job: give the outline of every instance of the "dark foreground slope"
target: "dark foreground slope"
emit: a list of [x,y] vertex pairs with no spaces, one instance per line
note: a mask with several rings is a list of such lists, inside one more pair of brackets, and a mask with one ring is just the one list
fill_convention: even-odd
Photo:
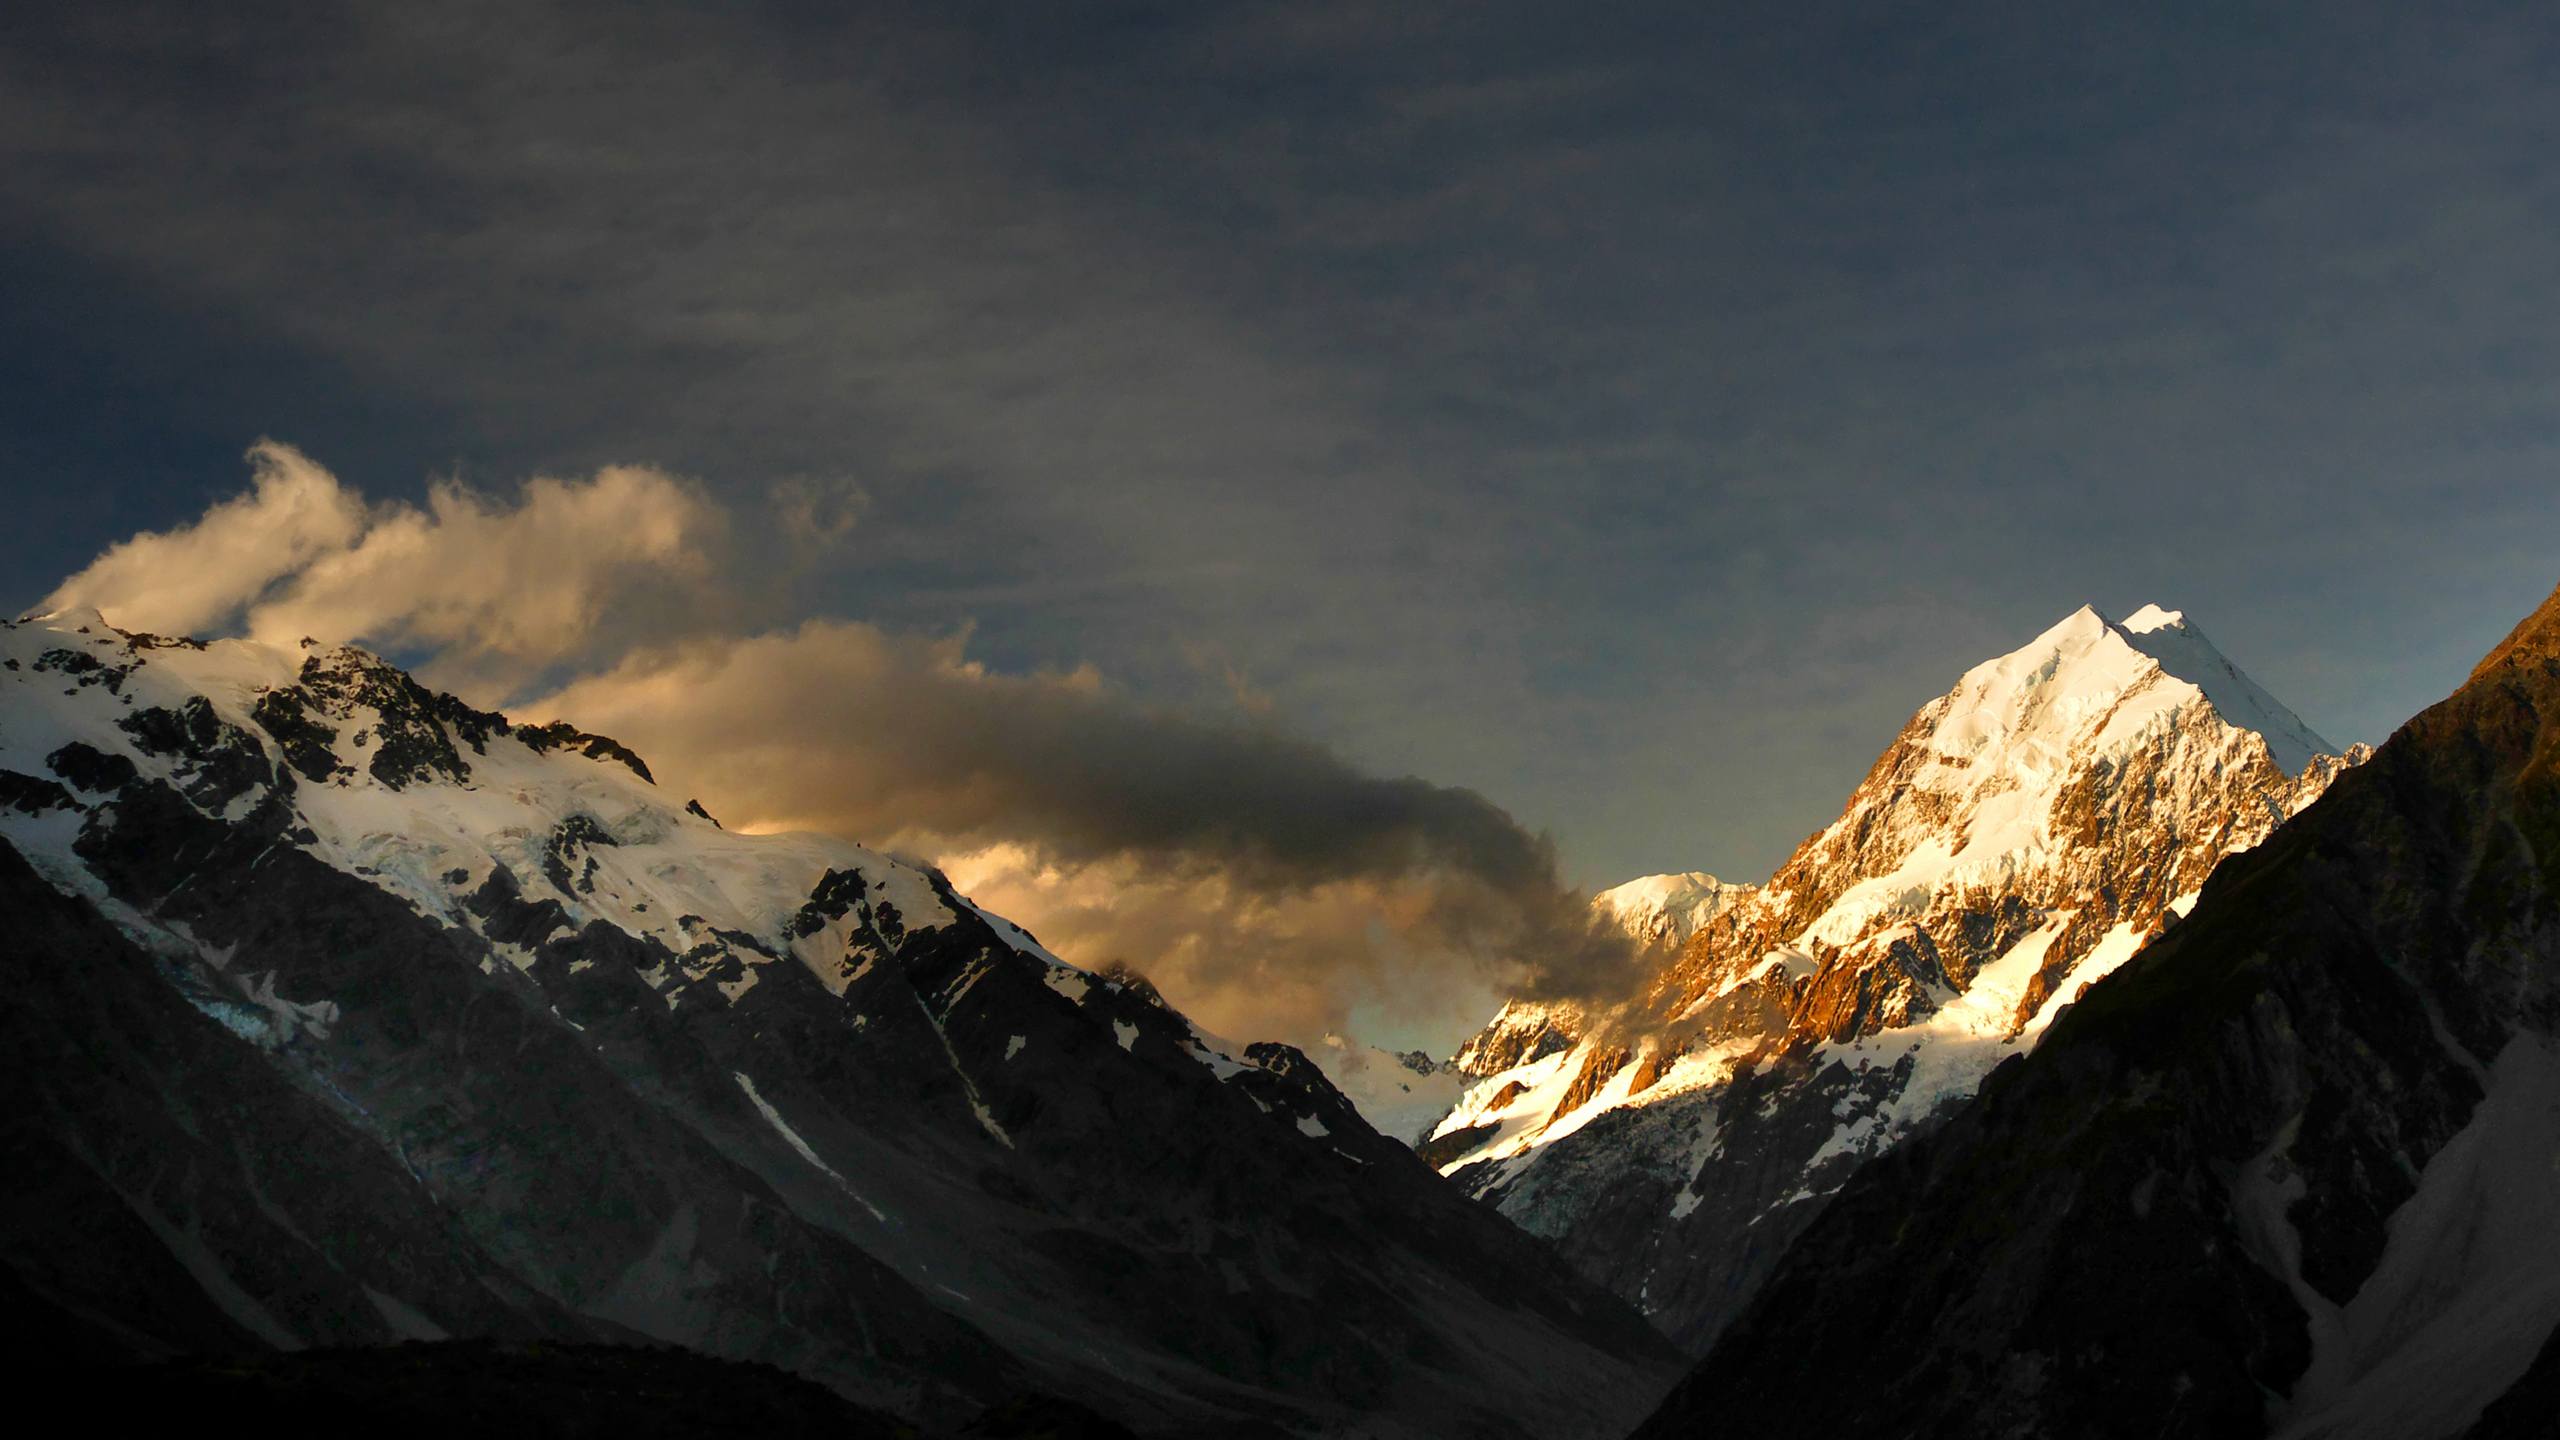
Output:
[[10,1372],[11,1378],[49,1393],[84,1396],[86,1419],[110,1434],[198,1430],[212,1417],[253,1417],[258,1434],[276,1439],[362,1435],[371,1440],[449,1440],[458,1435],[495,1435],[527,1440],[1031,1440],[1134,1440],[1130,1431],[1075,1403],[1031,1394],[991,1407],[955,1430],[926,1430],[852,1404],[820,1385],[768,1365],[721,1360],[668,1347],[477,1340],[403,1343],[395,1346],[204,1356],[110,1368]]
[[450,1340],[368,1348],[194,1358],[82,1375],[83,1387],[102,1397],[94,1417],[112,1432],[197,1427],[210,1415],[254,1417],[259,1434],[277,1437],[359,1435],[375,1440],[482,1435],[577,1440],[924,1440],[921,1432],[894,1419],[853,1405],[821,1386],[769,1366],[715,1360],[678,1349]]
[[[2560,890],[2560,594],[2483,661],[2462,690],[2420,716],[2269,841],[2218,869],[2190,917],[2072,1007],[2033,1056],[2006,1063],[1946,1129],[1870,1165],[1793,1248],[1765,1293],[1639,1433],[1646,1438],[1734,1433],[1876,1436],[2456,1435],[2528,1372],[2560,1314]],[[2490,1430],[2516,1423],[2549,1424],[2511,1404],[2492,1414]]]

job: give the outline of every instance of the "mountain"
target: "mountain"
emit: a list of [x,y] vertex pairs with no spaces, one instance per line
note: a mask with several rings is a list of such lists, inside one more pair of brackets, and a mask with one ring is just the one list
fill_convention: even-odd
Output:
[[1310,1054],[1328,1079],[1377,1131],[1409,1144],[1416,1143],[1452,1108],[1462,1091],[1463,1078],[1453,1066],[1419,1050],[1396,1052],[1329,1032]]
[[942,1427],[1027,1390],[1086,1404],[1143,1433],[1618,1434],[1671,1379],[1674,1356],[1643,1320],[1375,1131],[1297,1050],[1213,1044],[1142,982],[1086,974],[956,893],[942,876],[827,837],[736,834],[656,786],[641,756],[565,723],[522,726],[435,692],[364,650],[130,636],[85,611],[0,626],[0,934],[13,1000],[0,1014],[0,1138],[14,1175],[0,1259],[21,1355],[87,1361],[472,1337],[513,1344],[663,1343],[803,1374],[861,1405]]
[[[2560,592],[2491,652],[2454,695],[2421,714],[2266,843],[2216,870],[2188,918],[2061,1015],[2035,1054],[2005,1064],[1947,1126],[1867,1167],[1798,1241],[1758,1299],[1641,1433],[1661,1437],[1770,1431],[1845,1437],[2254,1435],[2405,1438],[2550,1434],[2560,1378],[2560,1252],[2551,1225],[2560,1208]],[[1857,1356],[1857,1384],[1837,1383],[1842,1356]]]
[[[1330,1080],[1348,1096],[1375,1128],[1409,1142],[1419,1142],[1436,1129],[1460,1101],[1470,1076],[1485,1073],[1487,1037],[1517,1031],[1537,1033],[1573,1023],[1580,1009],[1568,1004],[1512,1002],[1490,1027],[1452,1059],[1437,1062],[1424,1051],[1393,1052],[1329,1034],[1314,1055]],[[1751,893],[1752,887],[1727,883],[1701,871],[1641,877],[1593,896],[1593,909],[1646,946],[1676,947],[1717,914]]]
[[1643,942],[1678,947],[1703,925],[1753,892],[1755,887],[1725,882],[1703,871],[1644,876],[1595,894],[1593,906],[1635,938]]
[[1829,825],[1806,840],[1764,886],[1738,893],[1702,920],[1636,1003],[1605,1012],[1512,1004],[1457,1054],[1472,1084],[1420,1153],[1530,1231],[1552,1237],[1581,1270],[1642,1307],[1675,1340],[1701,1351],[1755,1290],[1791,1241],[1860,1165],[1941,1120],[2002,1060],[2032,1048],[2068,1001],[2173,922],[2224,857],[2255,845],[2353,763],[2223,659],[2179,614],[2148,606],[2117,624],[2084,607],[2014,652],[1976,667],[1913,716]]

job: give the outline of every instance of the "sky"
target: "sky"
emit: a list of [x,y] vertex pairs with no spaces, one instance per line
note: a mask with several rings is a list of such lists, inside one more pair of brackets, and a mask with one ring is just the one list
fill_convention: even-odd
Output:
[[[1680,868],[1757,880],[1825,821],[1913,708],[2080,605],[2176,607],[2332,741],[2375,740],[2438,696],[2560,577],[2560,29],[2534,7],[1300,4],[17,6],[0,15],[0,442],[8,461],[0,602],[29,607],[127,536],[180,530],[271,480],[308,547],[193,612],[207,628],[336,623],[491,704],[580,700],[714,768],[714,738],[764,714],[669,716],[669,676],[715,677],[749,695],[824,674],[725,791],[761,819],[889,830],[1100,944],[1254,950],[1237,984],[1278,985],[1309,955],[1364,944],[1371,1004],[1467,899],[1424,872],[1537,891],[1502,943],[1552,932],[1548,892]],[[941,730],[842,693],[866,685],[940,696]],[[825,787],[769,768],[850,734]],[[279,512],[248,509],[236,527],[256,550]],[[1368,867],[1304,863],[1336,842]]]

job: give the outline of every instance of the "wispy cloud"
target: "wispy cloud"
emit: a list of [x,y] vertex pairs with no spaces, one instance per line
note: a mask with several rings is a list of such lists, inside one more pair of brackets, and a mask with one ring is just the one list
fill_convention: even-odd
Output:
[[425,652],[430,670],[448,682],[505,686],[596,654],[676,631],[720,597],[712,582],[728,526],[726,515],[686,481],[644,467],[616,466],[576,480],[535,476],[513,498],[495,499],[449,480],[432,488],[426,507],[369,502],[293,447],[268,439],[250,450],[255,483],[248,493],[217,503],[194,523],[118,542],[55,589],[42,607],[93,606],[124,628],[186,634],[238,630],[277,644],[307,636]]
[[354,548],[371,524],[368,506],[330,474],[288,446],[262,441],[248,452],[254,479],[250,491],[217,503],[193,522],[164,531],[147,531],[119,541],[57,587],[39,607],[48,610],[81,604],[112,612],[127,629],[183,635],[226,628],[286,578]]

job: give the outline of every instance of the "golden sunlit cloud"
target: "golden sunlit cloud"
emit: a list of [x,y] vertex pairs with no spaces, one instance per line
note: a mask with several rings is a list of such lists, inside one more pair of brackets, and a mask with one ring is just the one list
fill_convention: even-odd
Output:
[[274,643],[354,640],[427,652],[443,684],[504,685],[605,644],[626,643],[709,591],[727,516],[688,482],[647,467],[611,466],[583,479],[534,478],[511,500],[494,499],[452,480],[432,486],[425,507],[370,502],[290,445],[264,439],[249,451],[253,489],[214,506],[193,524],[136,536],[112,547],[53,591],[43,608],[90,605],[130,629],[185,634],[236,629]]

